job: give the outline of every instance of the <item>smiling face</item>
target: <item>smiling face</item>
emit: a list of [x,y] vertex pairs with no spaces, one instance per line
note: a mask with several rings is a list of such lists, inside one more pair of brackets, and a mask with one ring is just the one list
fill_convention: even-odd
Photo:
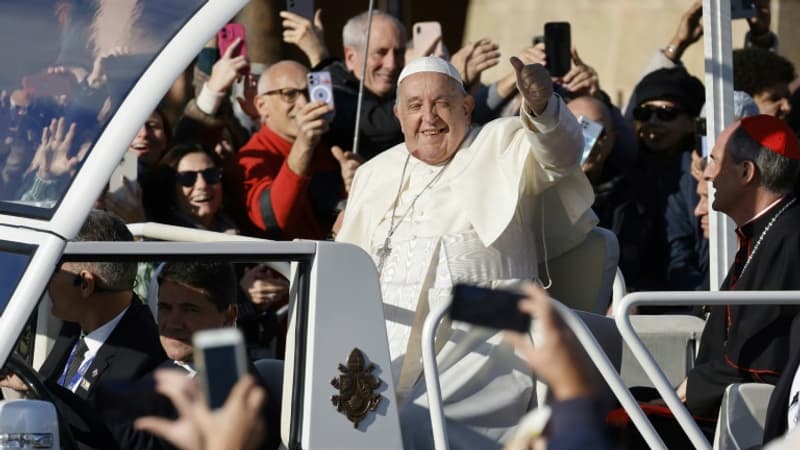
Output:
[[468,130],[474,103],[472,97],[465,94],[455,80],[443,74],[434,72],[421,72],[406,77],[400,85],[396,104],[394,110],[402,129],[407,147],[412,156],[429,164],[436,165],[448,161],[459,148]]
[[694,130],[694,120],[681,109],[680,105],[670,100],[663,99],[661,100],[650,100],[643,103],[638,107],[649,111],[649,117],[643,120],[636,120],[638,138],[652,152],[662,152],[681,149],[676,148],[681,145]]
[[191,363],[193,354],[192,335],[196,332],[202,330],[232,326],[236,315],[232,307],[225,311],[219,311],[202,290],[166,279],[160,282],[158,297],[158,324],[161,343],[170,359]]
[[161,157],[167,145],[167,138],[165,130],[165,125],[159,113],[154,111],[139,130],[128,149],[136,153],[139,161],[144,165],[150,167],[155,166]]
[[[385,97],[391,94],[395,89],[397,79],[404,66],[405,52],[405,39],[403,30],[397,28],[395,22],[381,15],[375,15],[372,22],[364,84],[366,88],[378,97]],[[344,47],[346,66],[357,78],[361,78],[363,59],[363,48]]]
[[210,168],[215,168],[214,162],[209,156],[201,152],[194,152],[186,155],[180,160],[177,166],[178,179],[182,173],[191,172],[197,172],[193,185],[185,186],[179,182],[176,184],[178,208],[182,211],[190,215],[203,225],[207,227],[212,223],[216,215],[220,211],[222,203],[222,185],[219,179],[214,182],[209,182],[201,172]]
[[288,141],[293,143],[299,131],[295,116],[308,102],[306,91],[308,87],[307,79],[308,69],[298,63],[291,61],[281,61],[271,66],[260,76],[258,87],[259,94],[255,99],[255,106],[264,123],[270,129]]

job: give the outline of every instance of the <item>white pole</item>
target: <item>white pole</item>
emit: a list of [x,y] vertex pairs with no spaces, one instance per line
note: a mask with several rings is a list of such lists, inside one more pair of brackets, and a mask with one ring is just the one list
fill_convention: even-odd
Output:
[[[709,148],[713,148],[716,138],[726,126],[733,122],[733,75],[732,64],[730,0],[703,0],[703,21],[704,33],[707,139]],[[722,213],[711,210],[709,214],[709,258],[710,288],[714,291],[718,290],[733,260],[737,247],[737,243],[734,232],[734,225],[730,218]],[[715,192],[709,182],[708,203],[712,206]]]

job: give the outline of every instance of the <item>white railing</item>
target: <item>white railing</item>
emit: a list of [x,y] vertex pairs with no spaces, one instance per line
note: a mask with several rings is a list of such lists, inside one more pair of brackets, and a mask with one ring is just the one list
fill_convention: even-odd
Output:
[[[575,312],[556,300],[552,300],[554,307],[574,334],[617,398],[648,445],[653,449],[666,449],[665,445],[624,383],[618,372],[585,324]],[[441,320],[449,312],[450,302],[444,302],[431,310],[424,322],[422,332],[422,351],[424,372],[435,450],[449,450],[447,431],[438,376],[438,368],[435,351],[435,335]]]
[[800,305],[800,291],[727,291],[719,292],[697,291],[685,292],[637,292],[625,296],[619,304],[615,320],[622,337],[669,408],[696,449],[711,450],[711,445],[678,397],[673,387],[660,369],[652,355],[634,330],[630,317],[631,312],[636,305],[654,306],[661,305],[679,306],[696,305],[706,305],[713,306],[750,304],[769,305],[779,304],[792,305]]

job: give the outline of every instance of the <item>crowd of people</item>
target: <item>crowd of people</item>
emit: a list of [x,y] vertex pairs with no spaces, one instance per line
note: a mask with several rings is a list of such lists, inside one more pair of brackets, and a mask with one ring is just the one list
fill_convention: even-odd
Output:
[[[342,30],[343,49],[331,49],[324,40],[322,14],[309,18],[281,11],[284,42],[301,49],[307,61],[280,60],[255,74],[238,38],[220,53],[216,38],[208,42],[193,63],[193,95],[175,124],[161,108],[154,110],[127,148],[136,159],[136,177],[107,188],[78,238],[83,240],[130,240],[123,223],[151,222],[278,240],[333,239],[362,247],[374,259],[380,282],[405,448],[433,448],[419,344],[422,320],[433,307],[448,300],[453,284],[525,290],[529,298],[520,307],[543,320],[554,340],[541,348],[517,335],[514,347],[502,332],[446,322],[438,334],[441,380],[452,448],[499,448],[515,434],[520,417],[537,401],[534,395],[534,372],[554,387],[553,448],[575,448],[603,438],[603,412],[582,372],[585,362],[542,291],[523,282],[538,279],[537,264],[573,249],[595,225],[616,234],[628,290],[709,290],[708,241],[710,208],[734,219],[741,244],[723,290],[799,290],[800,243],[794,232],[800,153],[796,132],[800,129],[799,77],[770,29],[769,1],[757,0],[758,13],[750,20],[744,46],[732,52],[736,122],[724,130],[711,150],[705,146],[705,87],[680,62],[684,51],[702,37],[702,2],[693,2],[662,49],[655,49],[626,105],[614,105],[590,64],[572,49],[572,69],[558,78],[549,73],[544,43],[532,44],[505,62],[492,39],[481,39],[450,54],[442,44],[416,49],[397,17],[378,11],[348,19]],[[50,281],[54,315],[68,322],[41,372],[65,403],[83,411],[105,405],[95,388],[102,377],[134,380],[165,364],[193,375],[192,332],[236,324],[245,332],[251,358],[281,357],[285,328],[275,317],[288,300],[289,281],[265,265],[224,266],[185,263],[112,269],[101,264],[63,263]],[[126,80],[120,68],[151,52],[146,39],[129,49],[98,47],[83,56],[66,44],[49,75],[69,78],[71,95],[43,96],[10,85],[2,91],[0,198],[39,205],[58,201],[90,150],[91,138],[103,128]],[[784,306],[726,306],[696,313],[707,318],[696,365],[676,390],[703,429],[712,436],[725,386],[750,381],[779,385],[770,406],[766,439],[784,435],[799,419],[795,380],[800,352],[790,337],[797,308]],[[146,412],[167,417],[143,419],[122,413],[111,422],[94,416],[93,425],[108,432],[93,437],[100,447],[159,448],[163,443],[146,429],[182,448],[217,448],[215,442],[277,446],[276,402],[254,368],[213,420],[231,421],[218,433],[203,431],[212,419],[186,377],[156,375],[158,391],[168,396],[175,407]],[[333,103],[309,96],[309,73],[327,71],[331,77]],[[138,297],[147,295],[140,285],[158,282],[158,309],[154,322]],[[59,11],[65,36],[98,29]],[[487,85],[480,74],[493,66],[506,66],[506,75]],[[585,425],[589,432],[569,435],[568,427]],[[586,140],[587,123],[600,131]],[[664,425],[663,436],[681,439]],[[709,206],[709,184],[716,190]]]

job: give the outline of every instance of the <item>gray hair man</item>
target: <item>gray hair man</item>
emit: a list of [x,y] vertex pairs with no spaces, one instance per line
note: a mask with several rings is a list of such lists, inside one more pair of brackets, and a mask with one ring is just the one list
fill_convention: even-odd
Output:
[[[406,141],[386,151],[358,168],[338,240],[358,245],[374,257],[380,275],[393,375],[400,404],[405,448],[431,448],[425,389],[421,379],[419,338],[421,325],[430,308],[447,301],[453,283],[469,283],[495,287],[514,287],[520,280],[536,278],[541,231],[547,236],[547,253],[553,257],[580,240],[596,221],[590,209],[593,198],[592,190],[578,163],[584,142],[579,125],[560,98],[554,94],[551,78],[542,65],[525,65],[515,57],[511,60],[524,101],[521,117],[499,119],[479,129],[469,128],[474,101],[464,90],[458,72],[451,64],[437,57],[416,58],[400,73],[395,111]],[[503,344],[501,334],[460,324],[447,324],[439,333],[440,380],[444,389],[444,411],[449,420],[450,445],[454,448],[499,448],[531,402],[533,389],[530,371],[509,345]],[[542,196],[547,196],[545,221],[542,214]]]

